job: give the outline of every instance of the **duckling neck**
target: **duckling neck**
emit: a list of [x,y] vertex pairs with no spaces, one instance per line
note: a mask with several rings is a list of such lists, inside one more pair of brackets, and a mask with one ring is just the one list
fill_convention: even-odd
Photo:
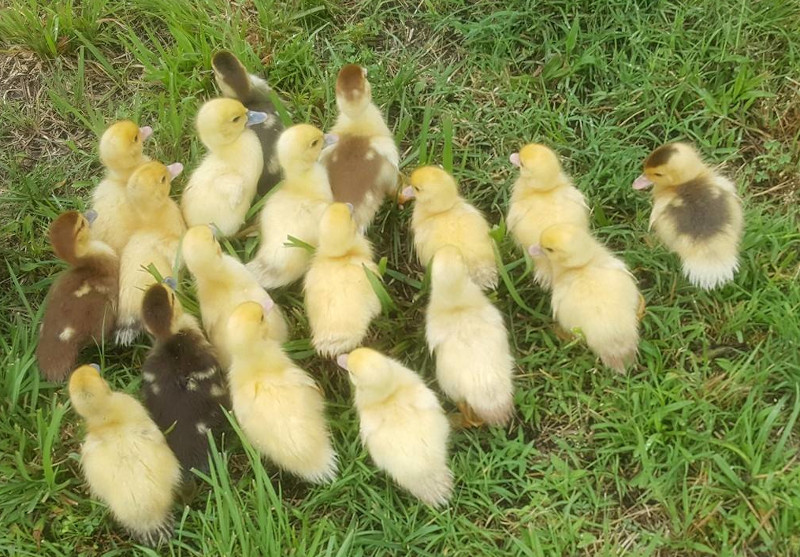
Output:
[[198,322],[194,316],[183,312],[178,318],[173,320],[171,324],[170,331],[173,335],[178,333],[183,330],[199,331],[200,330]]
[[554,179],[548,180],[544,180],[534,177],[528,177],[520,176],[518,183],[520,189],[525,195],[547,193],[551,192],[555,190],[569,185],[569,181],[563,173],[559,173]]
[[339,134],[391,136],[391,132],[386,124],[380,111],[374,103],[370,102],[361,113],[349,115],[341,111],[332,131]]
[[283,187],[294,192],[310,195],[324,199],[332,200],[332,195],[326,171],[322,165],[318,162],[314,162],[311,166],[307,167],[292,169],[287,172],[285,182]]
[[110,246],[100,241],[92,240],[82,249],[76,245],[70,254],[63,254],[65,261],[76,267],[79,266],[92,264],[98,260],[111,258],[117,260],[117,255]]

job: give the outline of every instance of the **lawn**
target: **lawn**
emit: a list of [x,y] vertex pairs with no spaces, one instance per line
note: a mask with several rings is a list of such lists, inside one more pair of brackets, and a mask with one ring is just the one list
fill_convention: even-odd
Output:
[[[437,512],[413,500],[375,470],[360,443],[349,383],[335,364],[312,355],[299,285],[273,293],[293,325],[288,351],[323,385],[340,466],[340,477],[328,487],[310,487],[265,464],[235,436],[228,438],[193,504],[178,510],[175,540],[160,553],[176,555],[449,555],[800,555],[800,209],[800,3],[796,0],[712,0],[374,1],[91,0],[50,2],[7,0],[0,14],[0,231],[0,347],[0,555],[156,555],[131,543],[101,504],[90,499],[78,465],[82,430],[63,385],[43,381],[33,356],[45,293],[62,266],[45,240],[48,223],[62,211],[83,208],[101,175],[96,140],[109,121],[129,117],[156,129],[146,151],[164,162],[182,161],[190,173],[204,153],[192,126],[199,103],[216,94],[209,57],[219,47],[235,51],[252,70],[264,71],[284,102],[286,122],[310,122],[326,130],[336,118],[334,84],[338,67],[352,61],[367,66],[375,100],[385,111],[400,147],[403,173],[425,163],[442,164],[459,178],[464,194],[498,226],[495,236],[505,272],[493,298],[506,317],[517,365],[516,417],[508,428],[455,431],[450,448],[456,486],[451,506]],[[591,204],[593,229],[631,268],[647,301],[638,365],[622,376],[605,369],[580,342],[564,343],[554,333],[548,296],[533,284],[529,265],[506,235],[502,221],[516,173],[507,156],[532,139],[552,145]],[[649,150],[669,140],[690,141],[737,183],[747,211],[740,269],[733,284],[706,294],[680,277],[679,262],[647,232],[650,196],[629,188]],[[410,210],[387,202],[369,232],[378,257],[386,257],[385,286],[396,306],[377,319],[367,343],[403,360],[436,386],[422,326],[428,286],[411,250]],[[132,350],[108,346],[85,351],[81,361],[100,363],[113,388],[139,393],[141,363],[150,342],[143,337]],[[225,246],[247,261],[258,246],[254,236]],[[191,280],[184,271],[180,289],[192,300]],[[176,196],[186,182],[186,174],[175,181]]]

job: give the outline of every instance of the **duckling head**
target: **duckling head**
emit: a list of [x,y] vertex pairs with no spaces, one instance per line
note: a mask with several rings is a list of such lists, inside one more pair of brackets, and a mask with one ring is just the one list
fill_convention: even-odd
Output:
[[540,242],[538,246],[531,246],[529,253],[534,256],[544,255],[553,263],[565,268],[579,268],[588,264],[595,255],[597,248],[597,243],[588,231],[582,228],[571,224],[556,224],[545,229],[540,236]]
[[250,86],[249,77],[245,68],[235,55],[228,51],[223,50],[214,54],[211,62],[216,82],[222,93],[227,97],[237,97],[241,98],[250,91]]
[[68,387],[70,399],[75,410],[83,419],[92,420],[101,419],[106,412],[107,404],[112,394],[111,390],[107,383],[100,375],[99,366],[93,365],[85,365],[78,368],[71,374]]
[[88,251],[91,239],[89,223],[85,216],[76,211],[70,211],[60,215],[51,225],[49,231],[49,238],[54,251],[59,258],[73,264]]
[[367,69],[361,66],[354,64],[348,64],[341,68],[338,75],[336,85],[336,99],[337,105],[340,111],[350,118],[354,118],[360,115],[371,102],[371,86],[367,79]]
[[639,190],[646,189],[652,185],[658,188],[668,188],[677,186],[695,179],[708,171],[696,150],[690,145],[683,143],[668,143],[654,150],[645,160],[643,166],[645,171],[633,182],[633,188]]
[[357,234],[357,227],[352,217],[353,209],[350,203],[332,203],[325,211],[320,221],[319,236],[319,252],[331,257],[341,257],[348,253],[352,247]]
[[222,251],[220,246],[215,238],[211,227],[207,225],[198,225],[189,229],[183,237],[181,244],[181,253],[184,261],[189,269],[193,274],[202,273],[213,273],[221,265],[222,259]]
[[279,163],[287,176],[307,171],[314,165],[319,158],[322,148],[326,145],[326,140],[322,131],[312,125],[304,124],[298,124],[287,129],[280,135],[277,145],[277,154]]
[[555,151],[542,144],[531,143],[526,145],[517,153],[512,154],[509,158],[512,164],[520,168],[520,175],[524,180],[524,184],[532,189],[540,191],[546,191],[554,188],[563,182],[563,170]]
[[227,98],[216,98],[205,103],[199,110],[196,121],[196,126],[199,137],[209,150],[214,150],[230,144],[238,139],[247,127],[261,123],[267,119],[267,115],[262,112],[249,111],[239,100]]
[[362,399],[376,401],[381,400],[392,394],[396,387],[396,375],[392,369],[393,361],[373,349],[361,347],[354,350],[348,354],[344,354],[337,357],[337,365],[348,371],[350,380]]
[[151,161],[140,166],[130,177],[127,184],[127,196],[134,207],[140,212],[159,208],[168,198],[172,179],[179,175],[183,168],[182,163],[174,163],[168,166],[156,161]]
[[455,246],[448,244],[438,249],[433,256],[431,271],[431,280],[434,287],[443,287],[446,291],[463,284],[468,278],[468,270],[461,251]]
[[146,330],[157,339],[168,338],[173,331],[173,324],[177,323],[183,313],[183,309],[173,289],[165,283],[159,283],[151,286],[146,292],[142,304],[142,317]]
[[143,157],[143,143],[152,133],[152,128],[148,126],[141,127],[129,120],[122,120],[112,125],[102,134],[99,145],[99,154],[102,164],[111,171],[120,172],[129,172],[141,164]]
[[406,187],[401,193],[401,202],[410,199],[414,199],[428,211],[432,213],[438,213],[451,209],[458,199],[458,187],[454,178],[444,170],[436,166],[427,166],[416,169],[411,175],[409,181],[411,185]]
[[227,322],[227,333],[230,345],[233,350],[248,350],[252,347],[259,345],[257,341],[268,338],[269,328],[266,315],[274,305],[268,295],[263,303],[252,301],[243,302],[236,307],[230,315]]

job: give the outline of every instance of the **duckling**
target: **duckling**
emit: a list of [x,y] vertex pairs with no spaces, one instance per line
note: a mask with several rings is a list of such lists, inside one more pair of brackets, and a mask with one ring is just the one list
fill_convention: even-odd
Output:
[[387,195],[394,194],[399,173],[399,152],[393,137],[378,107],[372,102],[371,85],[366,78],[367,70],[359,65],[347,64],[339,71],[336,84],[336,100],[339,113],[337,120],[330,132],[339,138],[338,142],[323,152],[322,161],[327,169],[334,200],[338,202],[351,203],[354,207],[355,221],[362,230],[369,225]]
[[359,348],[346,355],[340,355],[337,359],[338,365],[347,371],[355,390],[355,405],[360,419],[360,437],[376,466],[386,472],[397,484],[428,505],[438,507],[447,503],[452,495],[453,476],[448,466],[447,446],[450,426],[436,396],[414,371],[372,349]]
[[93,495],[108,505],[116,520],[139,542],[156,547],[169,539],[173,529],[172,505],[181,475],[179,462],[168,446],[164,436],[142,405],[130,395],[112,391],[99,374],[99,366],[82,366],[72,373],[69,383],[69,393],[73,408],[86,422],[86,436],[81,448],[81,464],[84,476]]
[[302,277],[310,265],[311,255],[305,248],[287,246],[288,236],[292,236],[314,247],[318,244],[320,218],[333,199],[325,170],[317,160],[325,142],[324,134],[312,125],[300,124],[287,129],[278,140],[278,158],[284,171],[285,178],[282,184],[267,200],[260,215],[261,245],[255,257],[247,266],[264,288],[274,288],[291,283]]
[[[255,301],[261,303],[272,303],[271,299],[252,274],[246,270],[245,266],[234,257],[223,253],[210,227],[201,225],[189,229],[183,239],[181,250],[185,264],[195,279],[202,322],[220,361],[226,369],[230,366],[231,359],[227,341],[226,325],[231,312],[240,304],[246,301]],[[269,328],[270,333],[275,340],[283,344],[288,338],[288,329],[282,313],[278,307],[274,307],[268,314]]]
[[662,146],[652,152],[644,162],[644,172],[633,184],[634,189],[645,189],[653,185],[654,206],[650,218],[650,227],[667,247],[680,257],[684,274],[693,285],[705,290],[717,288],[732,280],[739,266],[739,246],[743,231],[743,215],[742,204],[733,183],[707,166],[692,146],[682,143],[671,143]]
[[206,339],[194,317],[185,313],[172,288],[168,284],[160,283],[150,287],[143,298],[142,317],[146,329],[154,338],[154,345],[146,357],[142,369],[144,382],[142,387],[144,403],[151,416],[161,430],[166,432],[166,440],[186,473],[192,468],[204,471],[208,470],[208,431],[218,435],[228,423],[222,408],[230,408],[228,388],[220,365],[210,344]]
[[626,367],[636,359],[639,340],[638,328],[643,300],[633,277],[623,262],[615,257],[584,228],[570,224],[556,224],[542,231],[540,243],[529,248],[532,256],[547,256],[553,272],[552,307],[554,317],[564,330],[580,329],[590,349],[599,356],[604,364],[618,372],[624,372]]
[[507,333],[501,313],[471,279],[460,251],[455,246],[447,245],[437,251],[432,261],[431,292],[426,318],[426,336],[429,347],[436,357],[436,377],[442,391],[458,405],[464,425],[479,425],[485,422],[491,425],[502,425],[507,423],[513,411],[513,363]]
[[150,160],[143,152],[143,142],[152,135],[152,128],[148,126],[141,127],[129,120],[122,120],[111,125],[101,136],[99,147],[100,159],[106,170],[106,175],[93,191],[91,207],[97,213],[97,217],[92,224],[93,236],[98,240],[108,244],[119,255],[136,227],[136,219],[133,207],[129,205],[126,195],[126,187],[128,180],[136,168]]
[[377,274],[378,270],[372,259],[372,250],[370,244],[357,230],[352,215],[352,206],[335,202],[325,212],[320,223],[320,242],[305,279],[305,305],[312,334],[312,343],[316,351],[323,356],[334,356],[351,350],[361,343],[367,332],[370,322],[380,313],[381,304],[366,275],[366,268]]
[[59,216],[50,226],[49,238],[55,254],[70,265],[69,269],[56,279],[48,293],[36,354],[40,370],[49,381],[62,381],[73,369],[79,353],[85,347],[94,342],[101,343],[110,336],[114,328],[118,295],[119,259],[109,245],[93,239],[89,221],[77,211],[69,211]]
[[270,312],[271,303],[265,307],[255,302],[243,302],[231,313],[227,326],[232,358],[229,376],[231,395],[234,413],[245,435],[260,453],[282,468],[310,482],[325,483],[332,481],[336,475],[337,458],[332,446],[325,416],[323,395],[313,379],[304,371],[297,367],[270,335],[268,322],[265,318],[264,311]]
[[427,266],[437,250],[447,244],[452,244],[460,250],[468,267],[472,279],[482,288],[493,288],[497,286],[498,274],[488,224],[480,212],[459,196],[457,183],[452,176],[440,168],[432,166],[417,168],[410,177],[411,185],[402,190],[400,202],[415,198],[415,205],[412,218],[412,226],[416,253],[421,264]]
[[[524,249],[531,245],[538,244],[542,231],[549,226],[559,223],[567,223],[589,229],[589,209],[583,195],[571,182],[562,167],[555,152],[543,145],[534,143],[526,145],[517,153],[513,153],[510,157],[511,163],[520,168],[520,175],[514,185],[507,217],[508,228],[516,243]],[[534,260],[535,268],[534,280],[545,289],[550,289],[552,273],[546,257],[536,257]]]
[[179,207],[169,196],[171,181],[183,170],[183,165],[176,163],[166,166],[155,160],[140,166],[130,179],[127,188],[128,201],[135,209],[138,227],[123,250],[120,260],[119,304],[116,339],[117,344],[130,345],[141,332],[141,309],[144,292],[157,280],[147,268],[152,264],[161,277],[172,276],[173,265],[176,261],[180,239],[186,228]]
[[270,97],[271,89],[266,81],[255,75],[249,74],[241,62],[229,51],[219,51],[212,57],[212,65],[216,82],[223,96],[239,100],[247,109],[267,114],[267,118],[264,122],[251,126],[261,144],[263,163],[263,169],[257,185],[257,193],[263,196],[281,181],[282,176],[276,154],[276,143],[284,128]]
[[247,110],[242,103],[234,99],[218,98],[206,102],[199,110],[196,122],[198,136],[209,152],[192,174],[181,198],[181,205],[186,223],[189,227],[204,224],[212,224],[226,237],[236,233],[244,222],[257,188],[257,184],[263,169],[263,155],[258,137],[250,127],[267,121],[266,113]]

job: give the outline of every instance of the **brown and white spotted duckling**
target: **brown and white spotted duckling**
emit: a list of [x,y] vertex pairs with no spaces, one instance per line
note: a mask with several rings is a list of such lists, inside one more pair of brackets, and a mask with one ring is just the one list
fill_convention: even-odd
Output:
[[733,183],[707,166],[692,146],[682,143],[670,143],[655,149],[644,161],[644,173],[632,183],[634,189],[641,190],[653,186],[654,205],[650,218],[650,226],[667,248],[678,254],[682,262],[683,272],[692,284],[706,290],[711,290],[732,280],[739,265],[738,256],[743,227],[743,213],[741,201]]
[[263,168],[257,186],[257,193],[263,196],[282,180],[281,170],[277,157],[276,147],[277,141],[284,128],[274,105],[270,99],[271,88],[265,80],[253,74],[249,74],[244,66],[236,56],[227,51],[219,51],[212,57],[212,65],[216,82],[223,95],[240,101],[248,110],[265,113],[267,117],[265,121],[254,125],[250,128],[257,134],[263,154]]
[[336,84],[336,99],[339,115],[331,131],[339,140],[322,152],[321,162],[326,166],[334,201],[353,204],[355,221],[362,231],[369,225],[386,196],[394,193],[397,184],[399,161],[399,150],[379,108],[372,102],[371,85],[366,78],[367,70],[359,65],[347,64],[339,71]]
[[114,327],[118,297],[119,260],[114,252],[107,244],[92,239],[89,220],[76,211],[70,211],[59,216],[50,227],[49,236],[52,247],[57,256],[72,266],[54,282],[48,294],[36,355],[41,372],[51,381],[62,381],[74,368],[79,352],[87,346],[95,342],[100,343],[112,333]]
[[143,364],[143,396],[145,405],[153,419],[166,436],[167,442],[181,464],[186,480],[190,469],[207,470],[209,445],[206,432],[210,430],[217,436],[225,427],[228,422],[221,408],[230,408],[228,388],[221,368],[211,344],[207,341],[195,318],[185,313],[170,283],[171,279],[166,279],[165,283],[155,284],[148,289],[143,300],[142,314],[145,327],[155,341]]

